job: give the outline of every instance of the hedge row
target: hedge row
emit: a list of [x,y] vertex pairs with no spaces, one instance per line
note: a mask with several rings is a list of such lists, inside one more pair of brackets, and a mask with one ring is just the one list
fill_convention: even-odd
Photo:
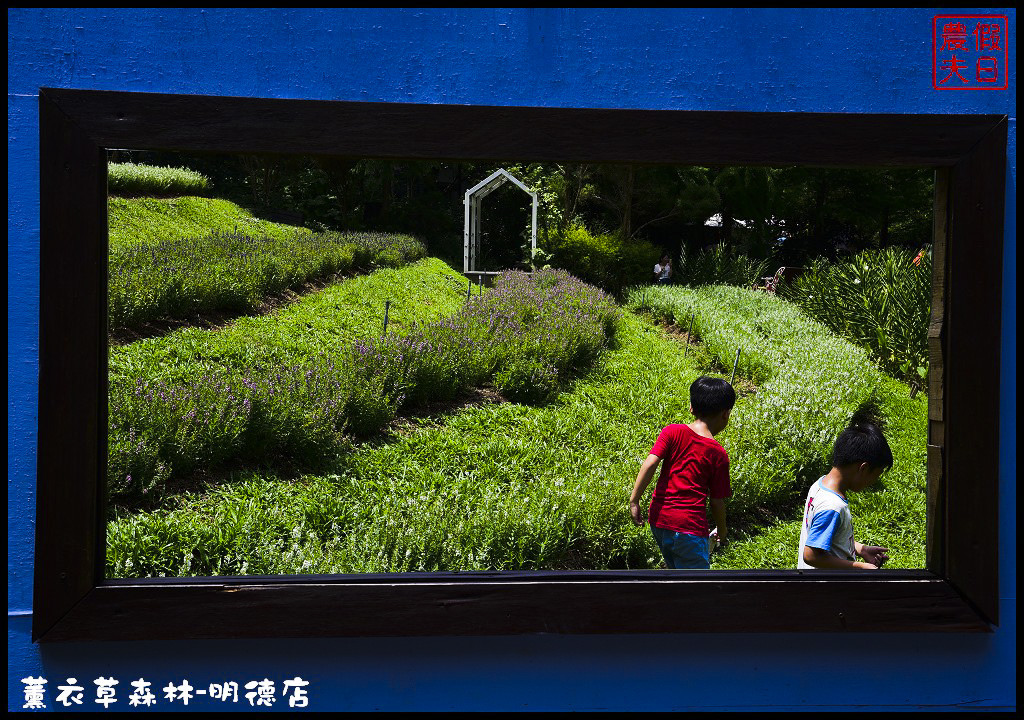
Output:
[[377,233],[315,233],[297,229],[288,235],[276,236],[251,234],[245,231],[215,232],[196,237],[168,239],[157,243],[142,242],[128,245],[112,252],[109,259],[108,325],[112,331],[134,328],[156,319],[186,319],[198,313],[220,312],[243,313],[254,311],[267,297],[289,289],[295,289],[307,282],[359,269],[400,266],[424,257],[427,251],[422,242],[409,236]]

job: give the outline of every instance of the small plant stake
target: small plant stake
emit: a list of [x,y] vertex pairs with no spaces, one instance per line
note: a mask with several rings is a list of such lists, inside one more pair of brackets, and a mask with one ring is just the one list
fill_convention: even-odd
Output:
[[471,279],[466,278],[468,279],[467,292],[467,302],[471,299],[472,293],[472,283]]
[[386,336],[387,330],[388,321],[389,313],[390,302],[389,300],[385,302],[385,310],[382,337]]
[[730,385],[732,385],[736,372],[738,366],[738,362],[740,355],[740,348],[737,348],[736,356],[734,361],[734,365],[730,379]]
[[683,357],[685,358],[688,351],[695,316],[695,312],[691,314],[691,320],[689,326],[686,339],[686,344],[684,348],[684,353]]
[[478,296],[483,294],[482,293],[482,274],[478,276]]

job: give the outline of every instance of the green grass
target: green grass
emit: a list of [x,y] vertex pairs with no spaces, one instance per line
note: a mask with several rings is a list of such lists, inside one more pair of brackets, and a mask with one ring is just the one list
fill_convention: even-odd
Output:
[[695,289],[655,286],[632,294],[630,307],[649,310],[659,317],[686,327],[695,312],[694,330],[727,378],[740,349],[738,372],[759,386],[748,411],[735,416],[721,436],[722,443],[742,449],[730,462],[735,497],[730,510],[742,522],[766,523],[798,503],[802,487],[808,486],[827,469],[833,441],[857,410],[872,403],[883,376],[873,365],[864,350],[832,334],[824,326],[807,318],[798,308],[774,296],[737,287],[720,286]]
[[271,222],[254,217],[249,211],[227,200],[212,198],[186,196],[171,198],[140,197],[136,198],[109,197],[108,204],[109,246],[112,253],[128,246],[194,238],[214,232],[227,233],[241,231],[251,235],[285,238],[297,231],[312,232],[305,229]]
[[[112,576],[326,573],[457,570],[658,568],[661,560],[648,528],[637,528],[629,521],[627,501],[639,467],[664,424],[689,421],[687,390],[694,377],[723,366],[737,337],[755,342],[741,371],[759,383],[739,399],[729,428],[720,437],[731,457],[734,495],[728,506],[734,543],[714,560],[714,568],[795,568],[800,505],[808,487],[826,467],[825,457],[849,410],[865,399],[874,400],[884,417],[896,464],[876,491],[852,496],[851,507],[859,540],[889,546],[893,567],[923,567],[926,402],[909,398],[906,387],[878,373],[862,351],[828,333],[780,299],[733,289],[680,291],[678,311],[696,307],[704,318],[700,326],[704,348],[691,348],[684,359],[681,345],[644,318],[628,314],[621,320],[614,349],[604,353],[594,371],[565,388],[552,403],[538,407],[511,403],[486,403],[446,415],[392,424],[387,434],[336,458],[330,468],[311,474],[237,472],[218,485],[166,498],[158,511],[116,511],[108,528],[108,573]],[[817,362],[806,360],[808,342]],[[778,366],[765,362],[774,352]]]
[[[345,435],[372,436],[396,416],[431,402],[449,402],[459,393],[489,381],[508,398],[536,403],[548,401],[562,384],[591,366],[614,333],[620,311],[608,296],[560,271],[543,271],[532,277],[524,273],[505,273],[487,294],[467,300],[462,295],[465,280],[436,259],[411,268],[369,276],[365,281],[346,283],[347,303],[329,290],[291,307],[274,318],[247,319],[222,332],[187,331],[117,352],[111,362],[108,445],[108,488],[111,496],[127,501],[149,493],[163,494],[165,481],[198,469],[218,468],[229,462],[283,464],[319,467],[347,447]],[[381,312],[393,296],[396,323],[384,337],[382,324],[368,323],[360,310],[369,307]],[[459,310],[442,319],[427,313],[446,295]],[[359,339],[345,331],[370,327],[374,335]]]
[[726,284],[749,288],[773,272],[767,259],[757,260],[737,252],[734,248],[723,243],[702,250],[696,253],[682,253],[679,266],[674,269],[675,281],[691,287]]
[[[618,333],[619,348],[606,354],[595,372],[577,382],[554,403],[540,408],[509,403],[475,406],[449,416],[413,421],[394,429],[386,439],[360,447],[329,474],[297,477],[240,474],[230,484],[177,498],[161,511],[120,516],[109,527],[108,572],[116,576],[470,570],[656,568],[662,563],[648,529],[631,525],[626,502],[638,468],[661,428],[670,422],[688,421],[686,389],[708,361],[707,354],[692,349],[684,359],[679,345],[642,319],[627,314]],[[892,382],[893,399],[882,406],[900,416],[889,428],[898,467],[916,466],[914,483],[904,484],[899,472],[884,480],[885,491],[856,497],[851,502],[860,538],[885,544],[893,551],[892,567],[923,566],[923,469],[920,402],[898,397],[906,388]],[[779,521],[766,528],[750,527],[713,561],[716,568],[794,568],[799,523]],[[752,410],[754,396],[744,395],[733,414],[740,418]],[[741,451],[733,441],[725,443],[735,461]],[[788,514],[799,515],[799,502]]]
[[897,463],[882,482],[887,491],[856,494],[850,501],[859,540],[891,547],[891,567],[924,567],[924,483],[926,463],[927,401],[923,395],[911,400],[909,388],[877,370],[865,350],[829,332],[824,326],[806,317],[797,307],[777,297],[740,288],[712,287],[696,290],[654,287],[635,291],[630,300],[631,307],[648,311],[664,322],[687,326],[695,312],[694,330],[723,369],[731,366],[737,347],[741,348],[740,372],[759,382],[758,392],[742,412],[734,412],[732,422],[719,438],[730,452],[734,494],[730,509],[734,529],[743,539],[715,558],[715,568],[794,568],[802,500],[811,484],[829,469],[828,458],[835,438],[857,409],[874,406],[882,420]]
[[336,444],[336,395],[342,391],[334,369],[348,366],[351,343],[382,335],[386,311],[391,335],[453,313],[464,303],[466,280],[438,259],[428,259],[407,267],[357,277],[308,295],[270,315],[241,318],[222,330],[183,329],[162,337],[135,342],[109,350],[108,492],[117,500],[158,493],[167,480],[197,468],[214,467],[238,455],[265,461],[278,452],[310,458],[325,452]]
[[182,167],[164,167],[130,163],[109,163],[108,168],[108,190],[112,195],[135,196],[200,195],[209,188],[209,178],[198,172]]
[[215,314],[252,313],[269,299],[288,290],[301,290],[306,283],[331,279],[341,274],[367,271],[379,267],[398,267],[426,256],[424,243],[406,234],[314,232],[301,228],[274,224],[252,218],[241,208],[225,201],[181,198],[167,201],[149,199],[110,201],[111,245],[108,272],[109,279],[108,318],[112,333],[139,332],[152,322],[179,324]]
[[693,358],[682,358],[675,343],[642,320],[629,315],[618,332],[619,349],[609,352],[594,373],[580,380],[554,403],[540,408],[510,403],[483,404],[442,418],[411,421],[381,441],[361,446],[330,474],[295,478],[246,475],[208,492],[183,495],[171,503],[176,509],[120,516],[108,526],[108,570],[112,575],[370,572],[383,571],[647,567],[658,562],[648,530],[630,524],[625,502],[637,469],[663,425],[681,417],[686,407],[685,389],[699,372]]
[[389,333],[404,333],[422,323],[454,313],[464,303],[467,283],[464,277],[438,259],[428,258],[403,268],[383,269],[334,284],[320,291],[308,294],[268,315],[239,318],[221,330],[186,328],[161,337],[148,339],[110,349],[109,368],[112,384],[122,377],[176,376],[198,363],[212,361],[238,370],[296,363],[318,355],[327,349],[358,340],[365,340],[383,335],[385,312],[387,308]]
[[[918,569],[925,567],[925,546],[926,508],[925,501],[926,467],[927,398],[921,394],[911,400],[906,386],[896,380],[886,379],[879,394],[879,407],[886,420],[886,434],[894,454],[894,468],[885,474],[878,485],[863,493],[850,493],[849,498],[856,541],[888,547],[891,559],[886,568]],[[803,507],[795,506],[789,517],[776,520],[766,527],[734,535],[731,545],[713,556],[713,569],[744,569],[754,567],[769,569],[795,569]]]

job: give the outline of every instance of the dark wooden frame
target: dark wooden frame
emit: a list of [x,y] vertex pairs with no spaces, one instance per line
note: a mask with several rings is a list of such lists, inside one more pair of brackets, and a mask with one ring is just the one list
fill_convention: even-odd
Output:
[[[38,479],[33,638],[45,640],[556,633],[849,631],[988,631],[998,620],[997,520],[1001,280],[1007,117],[655,111],[350,103],[44,89],[40,90],[41,238]],[[316,154],[356,157],[723,165],[928,166],[937,170],[929,448],[928,570],[855,574],[795,571],[698,573],[686,571],[472,573],[106,580],[103,576],[107,340],[105,310],[107,253],[106,153],[109,148]]]

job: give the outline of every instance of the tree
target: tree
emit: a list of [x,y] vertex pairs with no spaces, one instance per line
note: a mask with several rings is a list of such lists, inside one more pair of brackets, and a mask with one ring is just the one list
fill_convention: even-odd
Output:
[[725,241],[732,241],[736,233],[734,219],[744,220],[750,223],[740,238],[740,247],[746,254],[759,259],[769,257],[778,232],[773,221],[777,213],[774,170],[763,167],[727,167],[719,170],[712,183],[720,195]]

